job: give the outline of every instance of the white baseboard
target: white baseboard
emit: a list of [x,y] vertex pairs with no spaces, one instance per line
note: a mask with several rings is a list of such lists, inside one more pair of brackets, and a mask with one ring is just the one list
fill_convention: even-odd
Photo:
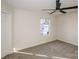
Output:
[[29,48],[41,45],[47,43],[48,43],[55,40],[56,39],[48,41],[46,42],[47,41],[40,43],[38,43],[38,44],[27,47],[16,49],[18,48],[14,48],[15,50],[13,51],[17,51],[27,48]]

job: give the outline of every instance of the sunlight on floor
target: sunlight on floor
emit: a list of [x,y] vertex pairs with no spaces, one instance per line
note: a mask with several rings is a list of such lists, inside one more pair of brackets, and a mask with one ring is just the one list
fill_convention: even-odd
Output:
[[46,55],[40,54],[36,54],[32,53],[22,52],[17,51],[13,53],[19,53],[28,55],[32,55],[42,57],[48,57],[54,59],[69,59],[71,58],[60,57],[54,56],[50,57]]
[[70,59],[68,58],[60,57],[54,56],[52,56],[52,58],[57,59]]
[[39,54],[35,54],[35,56],[45,57],[49,57],[50,56]]

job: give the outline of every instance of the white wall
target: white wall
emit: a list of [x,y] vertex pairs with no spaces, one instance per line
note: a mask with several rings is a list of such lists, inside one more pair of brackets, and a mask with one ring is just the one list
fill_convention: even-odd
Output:
[[[4,31],[5,29],[6,33],[5,35],[6,35],[5,39],[2,39],[1,37],[1,48],[2,47],[4,46],[6,48],[4,49],[3,47],[1,51],[1,57],[3,57],[8,54],[12,53],[13,48],[12,43],[12,22],[13,12],[13,8],[7,4],[2,0],[1,3],[1,20],[5,20],[6,21],[2,21],[4,22],[0,24],[6,23],[4,24],[6,25]],[[3,15],[2,17],[2,13],[6,15],[6,17]],[[4,32],[1,31],[2,35]],[[3,53],[4,51],[5,50],[5,53]],[[4,43],[2,43],[2,42],[6,42]],[[2,26],[4,26],[3,24]],[[3,19],[4,18],[6,19]],[[2,30],[3,30],[3,29],[2,28]]]
[[55,27],[51,26],[53,24],[54,18],[54,17],[47,15],[43,15],[45,16],[44,17],[48,18],[51,22],[50,27],[51,25],[50,30],[50,35],[45,37],[44,38],[41,34],[40,36],[40,20],[41,16],[43,16],[42,14],[40,13],[29,11],[21,9],[17,9],[17,7],[14,12],[14,25],[13,23],[14,27],[13,26],[14,30],[13,28],[14,32],[14,36],[13,34],[14,40],[14,49],[15,47],[17,51],[18,50],[30,47],[38,45],[44,43],[49,42],[54,40],[54,32],[53,34],[54,30],[53,28]]
[[75,44],[73,45],[78,45],[78,29],[77,31],[78,27],[77,29],[78,25],[78,17],[77,13],[79,12],[76,11],[74,12],[69,13],[56,16],[56,21],[55,19],[56,25],[56,29],[55,27],[56,31],[55,30],[56,34],[55,38],[56,36],[56,39],[64,41],[68,43]]

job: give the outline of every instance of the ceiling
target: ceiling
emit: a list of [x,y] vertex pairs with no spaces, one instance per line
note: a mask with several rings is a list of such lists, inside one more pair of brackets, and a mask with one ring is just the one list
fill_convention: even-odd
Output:
[[[22,8],[30,10],[39,11],[37,10],[48,9],[55,9],[56,7],[56,0],[4,0],[5,2],[15,7]],[[66,7],[74,6],[78,5],[78,0],[61,0],[59,1],[63,4],[61,4],[61,8]]]

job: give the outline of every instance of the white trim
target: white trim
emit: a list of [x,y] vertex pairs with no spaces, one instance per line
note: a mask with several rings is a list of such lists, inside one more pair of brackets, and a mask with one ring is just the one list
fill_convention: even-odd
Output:
[[[5,27],[6,34],[5,32],[6,38],[6,42],[10,41],[9,42],[9,43],[6,44],[6,55],[13,53],[12,52],[12,47],[13,49],[12,42],[12,27],[11,29],[12,25],[12,16],[9,12],[8,14],[8,11],[3,11],[2,9],[1,14],[5,14],[6,16],[5,23],[6,24]],[[2,16],[1,15],[1,17],[2,17]],[[8,45],[8,46],[7,47],[7,45]],[[10,47],[10,45],[11,45],[11,46]],[[9,47],[9,48],[8,49],[8,47]]]

